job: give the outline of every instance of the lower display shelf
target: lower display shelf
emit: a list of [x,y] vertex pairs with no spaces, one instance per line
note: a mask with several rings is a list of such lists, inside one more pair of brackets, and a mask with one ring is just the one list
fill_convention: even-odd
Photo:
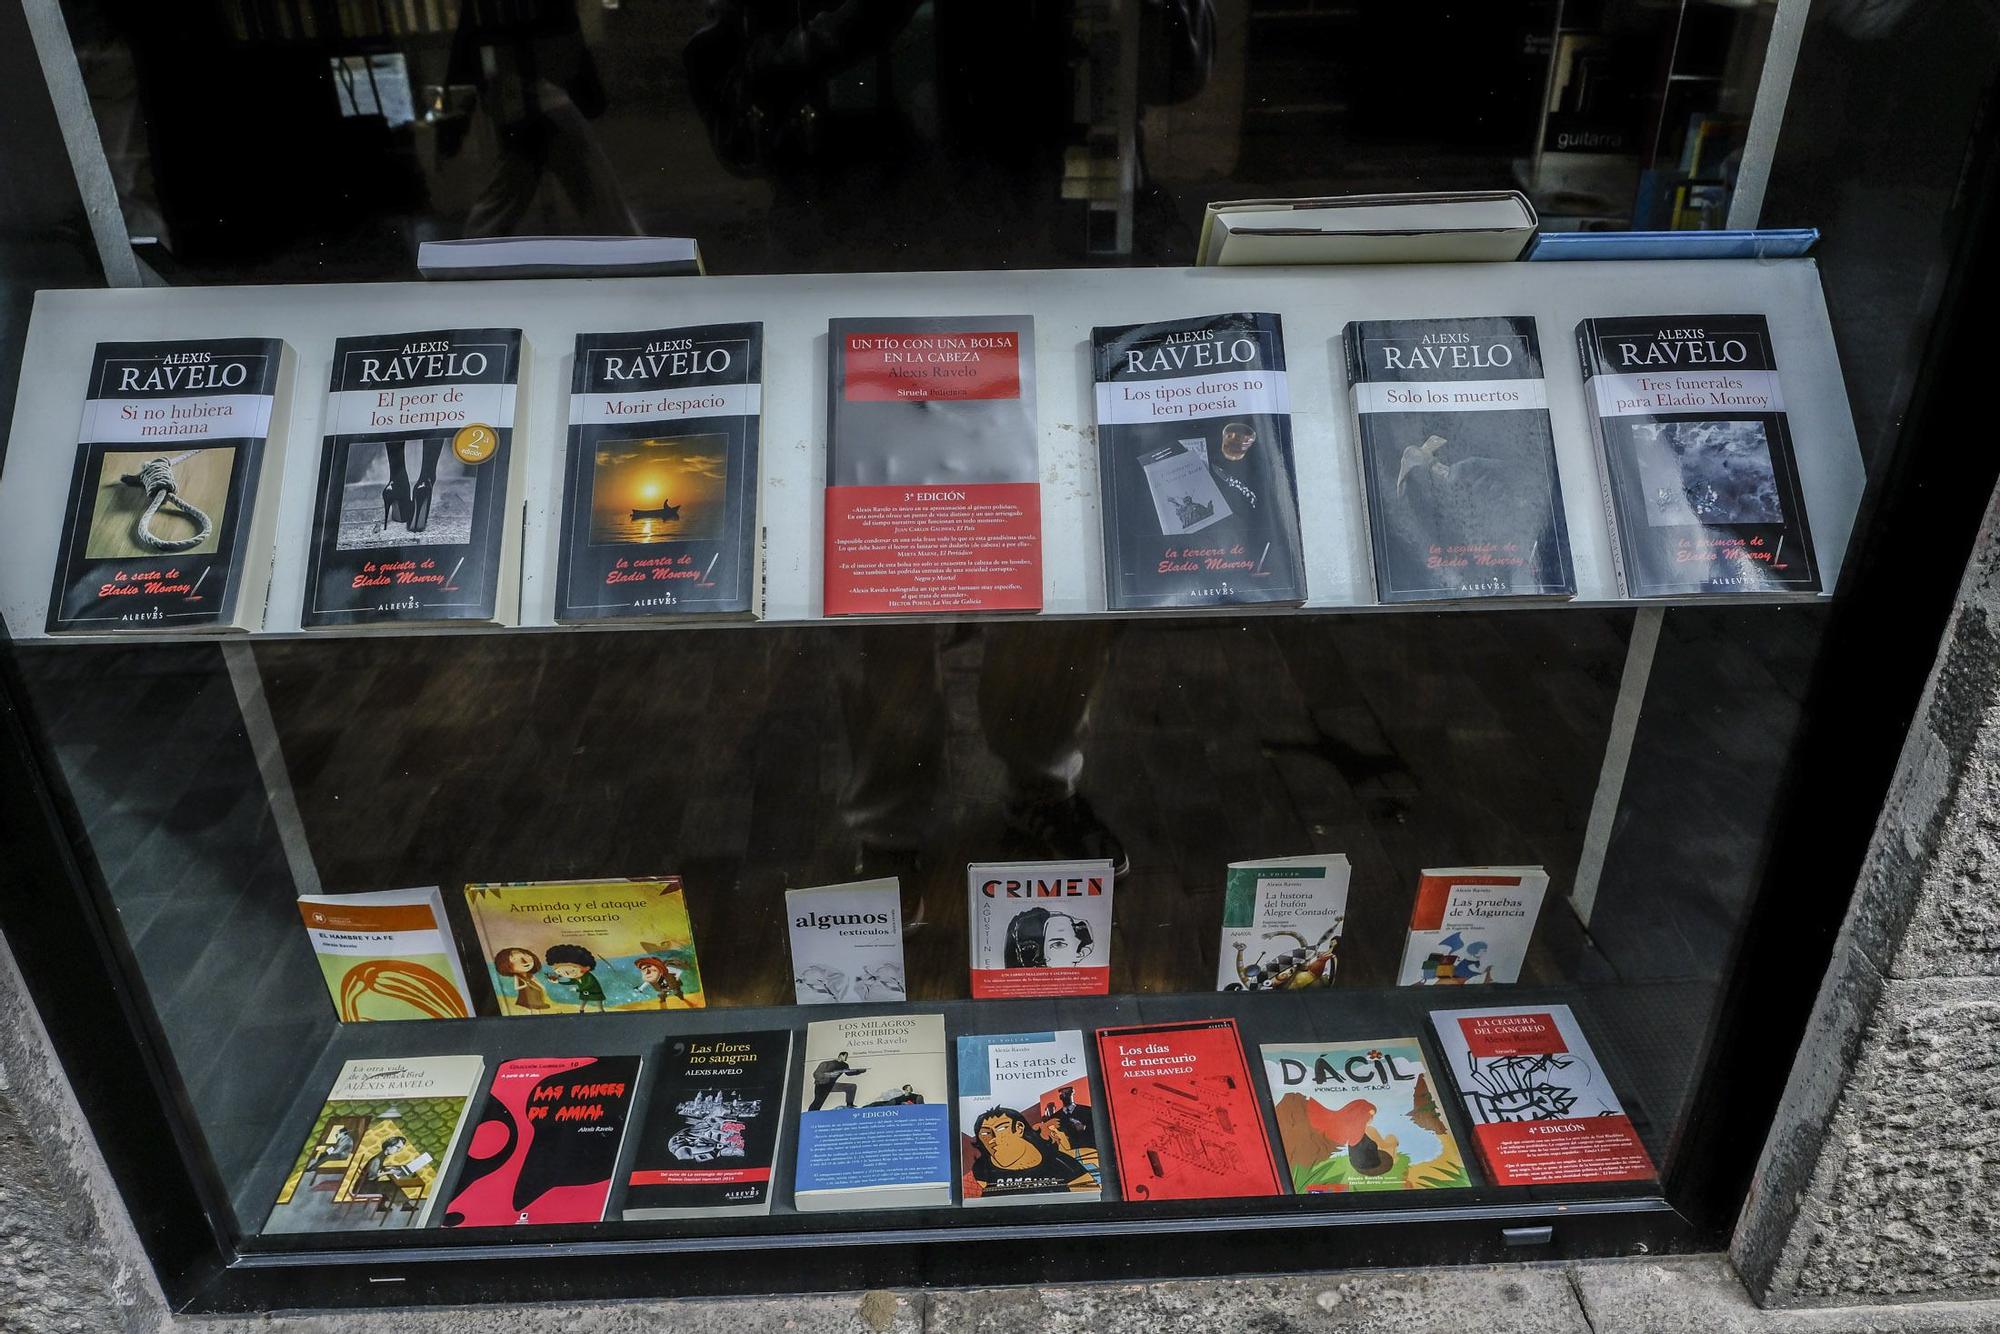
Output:
[[[468,1247],[505,1254],[600,1243],[668,1250],[756,1245],[897,1242],[1081,1228],[1084,1233],[1363,1221],[1436,1214],[1456,1217],[1641,1202],[1659,1195],[1657,1180],[1501,1186],[1469,1120],[1462,1092],[1469,1082],[1439,1041],[1430,1014],[1445,1009],[1570,1010],[1593,1058],[1587,1077],[1603,1081],[1653,1163],[1665,1167],[1665,1141],[1699,1062],[1689,1039],[1715,998],[1710,982],[1661,982],[1556,987],[1356,988],[1280,995],[1193,993],[1000,1002],[960,1000],[902,1005],[742,1008],[546,1018],[347,1024],[336,1029],[251,1169],[231,1185],[245,1263],[295,1263],[340,1252],[465,1254]],[[319,1116],[328,1091],[348,1061],[411,1061],[456,1055],[483,1057],[482,1091],[502,1062],[549,1058],[638,1056],[642,1062],[602,1223],[442,1227],[447,1203],[465,1186],[467,1150],[490,1157],[499,1127],[478,1128],[480,1099],[475,1099],[453,1159],[436,1164],[436,1203],[419,1227],[416,1209],[368,1209],[365,1224],[326,1231],[259,1232],[311,1136],[326,1137]],[[950,1108],[951,1206],[869,1208],[852,1200],[802,1208],[795,1187],[802,1107],[813,1101],[805,1025],[824,1021],[941,1014],[950,1064]],[[1233,1019],[1250,1071],[1249,1105],[1257,1107],[1275,1157],[1277,1193],[1236,1197],[1142,1200],[1120,1190],[1118,1099],[1109,1098],[1095,1030]],[[778,1128],[768,1215],[621,1219],[634,1156],[647,1133],[666,1046],[701,1036],[786,1029],[792,1036],[784,1116]],[[1281,1127],[1258,1054],[1261,1045],[1380,1047],[1400,1040],[1416,1043],[1436,1085],[1435,1104],[1462,1153],[1466,1183],[1437,1189],[1353,1190],[1334,1176],[1310,1194],[1292,1194],[1285,1149],[1304,1134],[1340,1141],[1343,1113],[1358,1128],[1376,1109],[1345,1105]],[[1086,1116],[1071,1138],[1095,1143],[1103,1197],[1012,1203],[1006,1208],[965,1208],[956,1095],[968,1089],[956,1040],[968,1035],[1044,1033],[1081,1029],[1091,1077]],[[1564,1106],[1507,1105],[1508,1092],[1486,1087],[1484,1120],[1531,1124],[1541,1116],[1583,1115]],[[1176,1150],[1199,1156],[1206,1146],[1190,1121]],[[1518,1141],[1527,1132],[1496,1124],[1485,1128]],[[1515,1070],[1545,1069],[1546,1059],[1529,1056]],[[1531,1157],[1518,1181],[1536,1179]],[[1535,1101],[1535,1079],[1518,1087]]]

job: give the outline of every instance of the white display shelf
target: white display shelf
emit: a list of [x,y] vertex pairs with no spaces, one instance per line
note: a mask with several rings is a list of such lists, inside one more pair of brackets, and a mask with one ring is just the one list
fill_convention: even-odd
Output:
[[[15,639],[41,639],[92,349],[99,341],[274,336],[290,342],[298,362],[286,433],[271,456],[285,468],[266,636],[298,635],[329,358],[336,337],[454,327],[521,327],[532,350],[516,446],[527,451],[521,627],[551,627],[561,471],[575,334],[758,319],[765,325],[762,481],[768,624],[820,620],[827,326],[829,317],[1030,313],[1036,321],[1046,616],[1105,615],[1089,335],[1092,327],[1238,311],[1274,311],[1284,319],[1310,609],[1375,610],[1338,334],[1349,320],[1532,314],[1538,322],[1579,596],[1567,606],[1650,605],[1618,596],[1573,330],[1587,316],[1759,312],[1769,318],[1817,554],[1829,584],[1842,567],[1865,477],[1815,264],[1809,259],[1274,268],[1130,269],[44,291],[36,299],[0,488],[0,612]],[[330,628],[312,636],[383,632]]]

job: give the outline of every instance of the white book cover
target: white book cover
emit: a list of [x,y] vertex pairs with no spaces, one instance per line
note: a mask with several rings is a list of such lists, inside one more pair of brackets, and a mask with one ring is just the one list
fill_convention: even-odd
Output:
[[1079,1029],[1028,1034],[962,1035],[957,1039],[961,1193],[966,1206],[1093,1201],[1101,1199],[1101,1169],[1083,1033]]
[[429,1221],[445,1171],[450,1166],[486,1065],[476,1054],[407,1059],[352,1060],[343,1065],[293,1163],[264,1226],[265,1233],[424,1227]]
[[1320,856],[1284,857],[1229,864],[1226,882],[1217,991],[1274,991],[1331,987],[1336,980],[1338,947],[1344,926],[1351,868],[1343,853]]
[[802,1005],[849,1003],[902,1002],[906,997],[899,882],[894,877],[786,891],[786,901],[796,1003]]
[[1422,875],[1398,981],[1398,985],[1463,985],[1517,982],[1550,878],[1542,867],[1475,867],[1426,870]]
[[1197,532],[1230,517],[1233,512],[1206,463],[1206,451],[1197,454],[1183,442],[1178,446],[1159,449],[1141,461],[1162,535],[1179,536]]
[[1110,860],[971,864],[968,869],[971,995],[976,998],[1042,997],[1108,994],[1114,876]]
[[799,1210],[947,1206],[951,1203],[952,1129],[943,1015],[895,1013],[807,1023],[803,1067],[794,1202]]
[[475,1009],[437,886],[334,895],[302,895],[297,903],[338,1017],[343,1022],[472,1017]]
[[1431,1016],[1448,1069],[1462,1099],[1482,1163],[1494,1185],[1525,1185],[1565,1182],[1651,1180],[1656,1172],[1633,1124],[1567,1005],[1437,1010]]

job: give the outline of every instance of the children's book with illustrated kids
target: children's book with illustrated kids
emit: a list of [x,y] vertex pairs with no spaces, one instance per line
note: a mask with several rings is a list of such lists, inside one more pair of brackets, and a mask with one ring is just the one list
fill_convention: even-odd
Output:
[[684,891],[678,876],[661,878],[470,884],[464,892],[501,1015],[509,1017],[706,1008]]

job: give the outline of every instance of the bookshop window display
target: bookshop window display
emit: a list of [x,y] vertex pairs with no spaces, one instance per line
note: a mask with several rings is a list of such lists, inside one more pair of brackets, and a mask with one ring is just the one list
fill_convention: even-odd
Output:
[[[762,262],[747,209],[709,231],[752,277],[212,287],[207,280],[295,276],[176,208],[194,163],[162,150],[163,288],[43,293],[28,333],[0,497],[14,804],[7,825],[47,897],[6,927],[174,1303],[216,1309],[985,1283],[1710,1248],[1727,1236],[1770,1112],[1841,897],[1799,886],[1801,815],[1835,778],[1810,764],[1829,660],[1847,650],[1893,460],[1842,370],[1843,336],[1811,259],[1170,268],[1093,266],[1091,253],[1171,262],[1266,239],[1241,215],[1178,235],[1128,189],[1025,224],[1038,267],[997,274],[962,241],[941,265]],[[1766,21],[1676,11],[1710,103],[1606,99],[1654,36],[1551,5],[1554,44],[1522,48],[1515,138],[1425,144],[1461,185],[1557,226],[1694,225],[1735,187],[1704,155],[1741,145]],[[464,72],[420,2],[350,49],[304,29],[327,11],[223,6],[224,52],[282,47],[338,75],[340,126],[413,139],[489,113],[501,81]],[[806,123],[734,129],[707,100],[701,149],[731,171],[775,170],[815,142]],[[879,123],[894,44],[824,111],[832,135]],[[443,177],[351,224],[421,240],[451,197]],[[574,49],[597,53],[637,6],[583,6]],[[905,5],[945,51],[965,11]],[[144,69],[173,41],[136,20],[120,30]],[[1094,102],[1071,104],[1087,180]],[[1269,17],[1218,40],[1271,43]]]

